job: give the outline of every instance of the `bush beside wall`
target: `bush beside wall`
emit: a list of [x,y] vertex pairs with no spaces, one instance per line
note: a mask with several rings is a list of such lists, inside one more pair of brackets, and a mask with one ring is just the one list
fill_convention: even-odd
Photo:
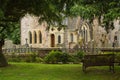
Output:
[[45,63],[54,64],[61,63],[65,64],[70,62],[71,64],[71,62],[74,63],[80,63],[84,55],[84,53],[85,52],[81,51],[76,52],[76,55],[71,55],[67,53],[63,53],[62,51],[54,50],[53,50],[49,52],[46,56],[41,58],[37,53],[33,53],[32,51],[32,53],[18,54],[13,53],[10,55],[6,55],[7,60],[10,62],[30,62]]

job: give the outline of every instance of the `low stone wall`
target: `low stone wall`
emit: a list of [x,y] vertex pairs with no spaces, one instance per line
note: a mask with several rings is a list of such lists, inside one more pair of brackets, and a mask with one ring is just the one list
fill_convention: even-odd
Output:
[[23,54],[33,52],[38,53],[39,56],[43,57],[49,53],[50,51],[55,50],[62,50],[58,48],[10,48],[8,49],[3,49],[3,54],[13,54],[11,53],[19,54]]
[[68,54],[72,54],[72,55],[76,53],[77,51],[81,50],[85,51],[86,54],[100,54],[98,52],[102,51],[103,52],[110,52],[108,51],[113,52],[120,52],[120,48],[111,48],[113,47],[109,48],[83,48],[73,49],[67,48],[69,49],[61,48],[32,48],[28,47],[30,48],[13,48],[3,49],[3,53],[6,54],[17,53],[15,54],[20,54],[24,53],[22,54],[27,53],[34,52],[39,54],[39,56],[43,56],[47,55],[50,51],[55,50],[59,50],[65,52],[66,50]]

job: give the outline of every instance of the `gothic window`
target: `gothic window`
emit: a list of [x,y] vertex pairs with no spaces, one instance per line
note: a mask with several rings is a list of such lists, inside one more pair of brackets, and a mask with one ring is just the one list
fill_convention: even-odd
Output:
[[29,43],[32,44],[32,34],[29,30]]
[[37,43],[37,35],[35,31],[34,32],[34,43]]
[[86,42],[88,42],[88,35],[89,31],[88,33],[88,28],[84,26],[83,27],[81,32],[81,36],[83,39],[84,44]]
[[39,43],[42,43],[42,35],[40,31],[39,32]]
[[70,34],[71,42],[73,42],[73,33]]
[[58,39],[58,43],[61,43],[61,36],[59,34]]

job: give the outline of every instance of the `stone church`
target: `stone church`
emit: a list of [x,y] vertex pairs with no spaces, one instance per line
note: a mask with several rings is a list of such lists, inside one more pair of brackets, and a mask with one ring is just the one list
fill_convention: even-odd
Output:
[[72,48],[84,46],[88,46],[92,47],[91,43],[92,44],[94,44],[94,47],[112,47],[114,42],[118,48],[120,45],[120,22],[119,20],[115,20],[114,22],[115,28],[114,30],[110,30],[110,32],[108,33],[106,33],[105,29],[102,27],[98,25],[98,23],[97,19],[94,19],[94,21],[92,25],[91,25],[86,21],[81,21],[83,20],[79,17],[70,18],[66,18],[63,22],[63,24],[67,25],[67,27],[63,28],[51,26],[49,30],[47,28],[47,24],[46,22],[42,22],[40,25],[38,21],[39,18],[35,16],[27,14],[21,19],[21,45],[25,45],[30,47],[39,48]]

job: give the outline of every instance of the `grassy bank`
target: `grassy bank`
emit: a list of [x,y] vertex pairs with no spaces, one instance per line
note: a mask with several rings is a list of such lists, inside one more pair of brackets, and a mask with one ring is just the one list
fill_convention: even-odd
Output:
[[0,80],[120,80],[120,66],[116,66],[115,69],[116,72],[114,73],[112,73],[108,71],[108,67],[96,67],[88,68],[87,71],[88,71],[87,73],[83,73],[82,71],[82,67],[81,64],[44,64],[28,63],[10,63],[11,65],[5,68],[0,68]]

